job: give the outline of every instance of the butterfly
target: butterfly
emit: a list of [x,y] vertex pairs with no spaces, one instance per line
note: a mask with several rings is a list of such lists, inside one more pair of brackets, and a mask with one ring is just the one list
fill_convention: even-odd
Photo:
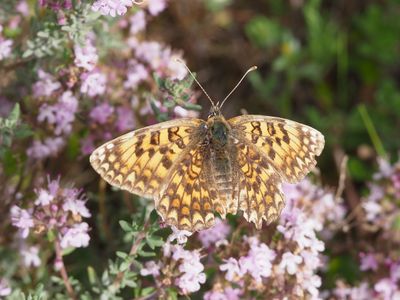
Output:
[[258,115],[242,115],[226,120],[221,112],[221,106],[253,68],[249,69],[236,86],[221,103],[214,103],[187,67],[189,72],[212,103],[211,109],[207,120],[192,118],[177,119],[160,123],[130,132],[104,144],[95,150],[90,157],[90,162],[94,169],[110,184],[143,197],[154,198],[156,210],[164,222],[179,229],[193,232],[209,228],[214,224],[216,211],[223,219],[228,213],[235,214],[240,210],[246,220],[254,223],[257,229],[261,229],[264,219],[268,225],[278,218],[284,206],[284,198],[281,187],[283,182],[296,183],[305,177],[316,165],[316,156],[320,155],[324,146],[324,136],[318,131],[306,125],[282,118]]

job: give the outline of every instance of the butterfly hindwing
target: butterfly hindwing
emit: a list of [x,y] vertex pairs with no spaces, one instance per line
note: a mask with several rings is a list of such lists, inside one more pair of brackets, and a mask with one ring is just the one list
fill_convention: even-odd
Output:
[[315,167],[316,163],[315,157],[320,155],[324,146],[324,137],[320,132],[308,126],[292,121],[275,117],[252,115],[243,115],[227,120],[232,127],[232,134],[245,139],[259,150],[272,166],[275,171],[280,174],[284,182],[294,183],[299,181],[303,178]]
[[90,157],[90,161],[94,169],[108,182],[113,185],[139,195],[147,197],[157,197],[163,183],[179,158],[189,145],[197,142],[196,130],[204,121],[197,119],[188,118],[169,121],[146,127],[123,135],[101,146],[94,151]]
[[160,191],[159,197],[156,197],[156,209],[166,223],[182,230],[197,231],[212,226],[214,222],[214,202],[217,196],[216,190],[211,183],[207,180],[207,176],[210,172],[205,156],[207,150],[197,145],[186,152],[178,165],[172,170],[164,189]]

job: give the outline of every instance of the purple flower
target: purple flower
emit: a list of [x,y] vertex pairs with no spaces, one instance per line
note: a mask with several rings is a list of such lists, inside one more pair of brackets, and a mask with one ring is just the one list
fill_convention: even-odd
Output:
[[194,273],[190,272],[192,273],[185,273],[180,277],[176,279],[175,283],[181,290],[184,294],[192,293],[198,291],[200,288],[200,284],[204,284],[206,280],[206,276],[205,273]]
[[46,97],[50,96],[53,92],[61,88],[61,84],[57,81],[55,81],[54,77],[40,69],[38,71],[38,75],[39,81],[36,82],[33,86],[33,91],[34,97]]
[[250,274],[257,282],[261,282],[263,277],[265,278],[271,276],[272,272],[272,262],[276,256],[275,252],[269,248],[266,244],[257,242],[250,244],[250,250],[247,256],[239,258],[239,263],[241,271]]
[[87,155],[92,153],[95,149],[94,143],[93,136],[89,135],[89,136],[81,140],[81,151],[83,155]]
[[123,132],[124,132],[128,130],[132,130],[135,126],[136,125],[132,110],[131,109],[126,107],[121,106],[119,107],[118,107],[116,111],[117,115],[116,127],[118,131]]
[[366,213],[366,219],[369,221],[373,221],[378,217],[382,210],[381,205],[380,207],[379,203],[373,201],[367,200],[368,201],[363,201],[361,204],[364,209]]
[[[65,203],[64,203],[62,207],[64,211],[69,211],[73,213],[71,214],[78,215],[79,215],[86,218],[90,217],[91,215],[89,211],[86,206],[86,201],[78,198],[77,195],[72,194],[72,195],[66,197]],[[74,193],[77,191],[73,189]]]
[[127,89],[132,89],[132,90],[136,89],[139,83],[149,77],[149,74],[147,70],[144,65],[141,64],[136,62],[132,62],[132,67],[128,70],[127,74],[127,78],[125,82],[124,83],[124,87]]
[[94,107],[91,111],[89,115],[92,121],[96,122],[100,124],[105,124],[110,116],[112,115],[114,111],[114,107],[105,102],[101,104]]
[[23,264],[27,267],[36,267],[40,266],[41,262],[41,260],[39,256],[39,248],[36,246],[32,246],[28,247],[24,247],[20,250],[20,254],[23,260]]
[[130,18],[130,25],[131,23],[130,29],[130,33],[132,34],[136,34],[141,31],[146,27],[146,21],[145,14],[143,10],[141,10],[137,12]]
[[155,261],[148,261],[147,263],[146,261],[144,268],[141,269],[139,273],[143,276],[153,275],[151,276],[155,277],[160,275],[160,263],[156,263]]
[[241,297],[242,291],[239,289],[235,289],[231,287],[226,287],[225,289],[221,290],[215,290],[207,292],[204,295],[204,300],[240,300],[240,295]]
[[29,7],[26,1],[25,0],[21,0],[16,6],[16,11],[20,13],[24,16],[25,16],[25,17],[29,15]]
[[74,62],[76,66],[83,68],[89,71],[92,71],[95,67],[98,60],[97,50],[96,49],[93,45],[90,40],[86,40],[85,45],[81,46],[77,45],[74,48],[75,58]]
[[374,254],[370,253],[364,254],[366,253],[360,253],[361,262],[360,269],[360,270],[365,271],[369,270],[376,271],[378,268],[378,263],[376,259]]
[[106,88],[106,83],[107,79],[106,75],[103,74],[99,72],[94,72],[92,73],[86,73],[81,76],[82,82],[82,84],[80,90],[82,93],[86,94],[90,97],[94,97],[94,96],[103,94],[105,92]]
[[0,36],[0,61],[10,56],[11,54],[12,49],[13,41],[9,39],[2,39]]
[[297,272],[298,266],[298,265],[302,263],[303,259],[301,256],[297,255],[295,255],[291,252],[286,252],[282,255],[282,259],[279,265],[279,268],[284,271],[285,270],[286,270],[288,274],[293,275]]
[[92,10],[96,11],[103,15],[109,15],[113,17],[117,15],[124,15],[127,11],[127,7],[131,7],[137,1],[131,0],[98,0],[94,2],[92,6]]
[[11,207],[11,216],[12,224],[22,230],[21,234],[23,238],[26,238],[29,234],[29,230],[34,227],[34,221],[31,214],[28,210],[22,209],[15,205]]
[[198,237],[204,247],[207,248],[213,245],[219,241],[226,239],[230,232],[230,226],[225,222],[218,218],[215,222],[214,226],[206,230],[201,231],[198,233]]
[[44,206],[48,205],[54,200],[54,196],[53,195],[49,193],[49,191],[44,189],[40,189],[38,195],[38,196],[35,202],[34,203],[35,205],[39,205]]
[[206,279],[205,273],[203,273],[204,267],[200,260],[200,256],[199,252],[195,251],[186,251],[182,258],[181,264],[179,266],[179,271],[181,271],[181,275],[177,278],[175,283],[177,284],[184,294],[190,293],[200,290],[200,284],[205,283]]
[[78,106],[78,100],[74,96],[71,91],[65,91],[59,98],[57,103],[53,105],[49,105],[46,103],[41,106],[38,117],[38,121],[43,123],[46,119],[49,124],[53,124],[55,128],[53,132],[57,135],[70,133],[72,129],[72,124],[75,119],[75,114],[77,110]]
[[154,16],[159,14],[161,12],[166,8],[166,0],[148,0],[148,9],[150,13],[150,14]]
[[47,138],[42,142],[37,140],[33,142],[33,144],[27,151],[28,156],[35,159],[43,159],[47,157],[56,155],[61,149],[64,145],[65,144],[64,140],[60,137],[56,137],[54,138]]
[[394,298],[395,293],[397,293],[398,285],[393,281],[389,278],[384,278],[380,280],[374,285],[374,290],[382,297],[379,299],[388,300],[396,300],[396,298]]
[[75,247],[87,247],[89,243],[90,238],[88,234],[89,229],[89,225],[87,223],[83,222],[81,223],[75,224],[66,230],[66,232],[62,234],[60,240],[61,240],[60,244],[62,248]]
[[172,233],[168,238],[167,241],[168,242],[170,243],[176,240],[178,244],[185,244],[187,241],[187,237],[191,236],[192,234],[192,232],[185,230],[180,230],[173,226],[171,228],[173,232]]
[[0,278],[0,297],[4,297],[10,295],[12,291],[11,287],[9,285],[8,281],[6,279],[2,278]]
[[227,273],[226,272],[225,278],[229,281],[234,282],[241,278],[244,274],[244,273],[241,268],[238,261],[235,258],[231,257],[227,260],[225,260],[224,259],[225,263],[220,265],[220,267],[219,267],[221,271],[226,271]]

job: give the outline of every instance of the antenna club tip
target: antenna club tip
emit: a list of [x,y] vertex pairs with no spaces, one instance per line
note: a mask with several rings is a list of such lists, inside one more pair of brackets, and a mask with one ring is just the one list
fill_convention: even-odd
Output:
[[257,66],[253,66],[249,69],[252,71],[256,70],[259,68]]

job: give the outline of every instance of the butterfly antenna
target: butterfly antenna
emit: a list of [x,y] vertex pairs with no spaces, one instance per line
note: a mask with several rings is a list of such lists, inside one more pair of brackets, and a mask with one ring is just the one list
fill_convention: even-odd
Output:
[[219,107],[220,110],[227,99],[228,99],[241,83],[248,74],[249,73],[257,69],[257,66],[251,66],[253,67],[249,68],[239,81],[231,91],[223,100],[220,106]]
[[211,98],[206,91],[199,82],[196,78],[195,76],[184,62],[178,58],[176,58],[176,61],[182,64],[187,70],[194,80],[198,85],[207,97],[211,103],[212,107],[216,108],[217,107]]

